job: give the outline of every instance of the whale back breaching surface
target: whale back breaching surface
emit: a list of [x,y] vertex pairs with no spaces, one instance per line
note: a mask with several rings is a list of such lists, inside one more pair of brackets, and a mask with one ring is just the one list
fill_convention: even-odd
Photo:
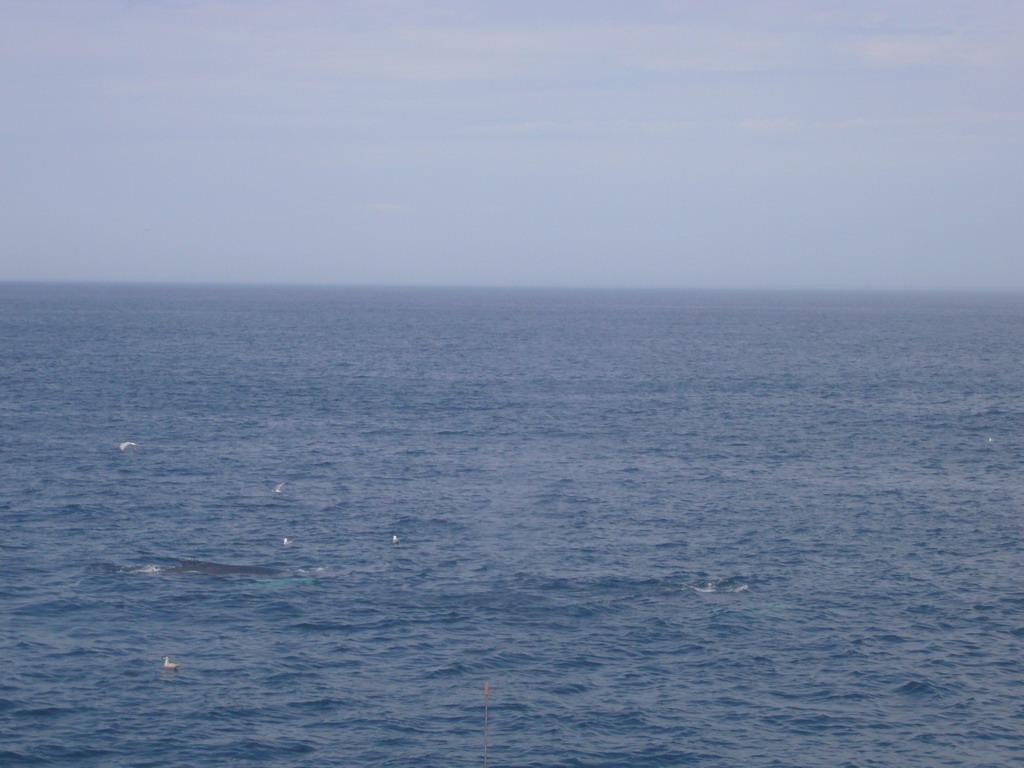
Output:
[[282,573],[281,569],[267,566],[249,565],[239,565],[223,564],[193,559],[182,559],[179,565],[169,567],[163,570],[164,573],[196,573],[222,575],[231,574],[256,575],[277,575]]

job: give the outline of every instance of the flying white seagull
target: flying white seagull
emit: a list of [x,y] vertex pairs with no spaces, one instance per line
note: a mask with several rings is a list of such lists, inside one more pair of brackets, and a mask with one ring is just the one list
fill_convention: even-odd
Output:
[[126,451],[129,447],[134,449],[138,447],[137,443],[129,441],[119,443],[119,448],[121,452]]
[[285,484],[286,483],[282,482],[275,485],[275,486],[272,491],[272,492],[277,493],[281,493],[282,489]]

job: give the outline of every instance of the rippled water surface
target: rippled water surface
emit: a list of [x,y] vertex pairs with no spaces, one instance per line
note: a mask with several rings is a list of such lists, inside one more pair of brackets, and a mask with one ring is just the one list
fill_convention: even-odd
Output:
[[[0,766],[483,766],[485,731],[489,766],[1006,766],[1024,761],[1024,581],[1020,565],[1024,482],[1024,296],[978,295],[568,292],[0,285],[0,659]],[[274,571],[212,573],[179,565],[184,558]]]

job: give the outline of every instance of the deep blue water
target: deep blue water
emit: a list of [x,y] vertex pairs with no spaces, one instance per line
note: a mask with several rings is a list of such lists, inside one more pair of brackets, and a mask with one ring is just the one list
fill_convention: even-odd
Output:
[[[1024,295],[600,292],[18,285],[0,285],[0,766],[483,766],[486,681],[489,766],[1005,766],[1024,763],[1024,577],[1020,565],[1024,514]],[[183,559],[279,567],[280,574],[213,574],[166,571]]]

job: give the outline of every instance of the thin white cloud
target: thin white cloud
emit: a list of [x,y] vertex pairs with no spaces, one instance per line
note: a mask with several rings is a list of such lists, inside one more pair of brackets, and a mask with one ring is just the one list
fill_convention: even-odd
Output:
[[361,212],[396,214],[407,213],[413,210],[410,206],[402,204],[382,202],[384,203],[366,203],[353,206],[353,210]]
[[497,137],[510,136],[549,136],[557,134],[578,134],[582,127],[580,123],[569,123],[550,120],[539,120],[513,123],[468,126],[460,130],[460,133],[469,136],[493,136]]
[[870,37],[863,42],[861,49],[866,65],[893,68],[932,66],[956,66],[979,67],[989,66],[1014,57],[1021,58],[1018,37],[1012,50],[1002,44],[1002,35],[990,35],[982,38],[959,34],[936,34],[932,35],[907,35]]

